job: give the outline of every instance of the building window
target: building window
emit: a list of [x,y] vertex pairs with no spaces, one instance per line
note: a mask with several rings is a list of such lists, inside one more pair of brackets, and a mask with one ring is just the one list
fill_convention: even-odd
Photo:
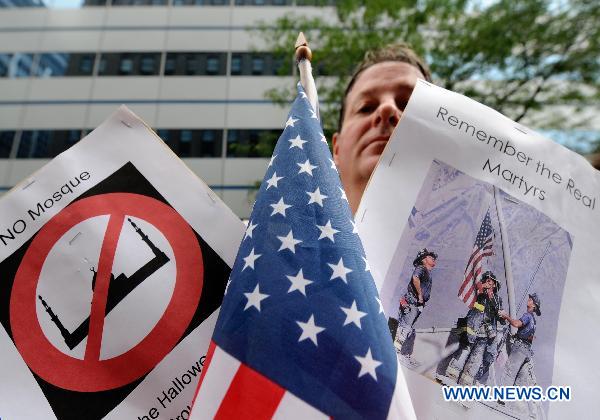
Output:
[[51,151],[53,157],[65,151],[78,142],[82,138],[82,134],[80,130],[57,130],[52,132],[51,143],[52,144]]
[[167,4],[167,0],[112,0],[112,5],[115,6],[137,6],[158,5],[165,5]]
[[191,157],[192,141],[193,135],[191,130],[180,130],[179,143],[178,156],[183,157]]
[[156,133],[165,143],[169,143],[168,142],[170,138],[170,131],[165,129],[158,129],[157,128]]
[[92,74],[95,55],[90,53],[84,54],[56,53],[45,53],[39,55],[38,63],[34,74],[38,77],[77,76],[88,76]]
[[245,5],[258,6],[273,5],[277,6],[282,5],[292,5],[292,0],[235,0],[235,4],[238,5]]
[[106,0],[84,0],[83,6],[105,6],[107,2]]
[[119,75],[123,76],[134,75],[140,76],[151,75],[159,75],[160,53],[102,53],[98,74],[101,76],[115,76]]
[[211,75],[215,75],[219,73],[220,67],[220,61],[218,56],[208,56],[206,62],[206,74]]
[[231,59],[231,67],[230,72],[231,70],[231,75],[240,75],[242,72],[242,56],[239,54],[232,54]]
[[265,62],[264,57],[259,56],[255,56],[253,57],[252,58],[252,67],[251,69],[252,75],[260,75],[264,74],[265,70]]
[[79,54],[79,62],[77,68],[76,75],[91,75],[93,71],[93,68],[95,57],[93,54]]
[[9,158],[12,148],[15,132],[16,131],[0,131],[0,158]]
[[174,152],[181,158],[202,157],[220,157],[222,144],[222,130],[196,130],[188,129],[178,130],[160,129],[156,132]]
[[231,75],[292,75],[292,61],[280,56],[275,56],[270,53],[254,53],[238,52],[231,55]]
[[214,143],[215,139],[215,130],[203,130],[202,135],[202,142],[205,143],[211,144]]
[[40,77],[62,76],[65,74],[68,63],[68,54],[55,53],[55,54],[48,53],[46,54],[40,54],[38,61],[37,67],[35,72],[35,76]]
[[0,54],[0,77],[16,78],[29,77],[33,66],[33,54],[14,53],[12,54]]
[[0,77],[7,77],[8,73],[10,59],[11,55],[9,54],[0,54]]
[[301,6],[333,6],[335,5],[337,0],[296,0],[296,5]]
[[22,132],[18,150],[17,153],[17,158],[50,158],[50,131],[35,131],[27,130]]
[[102,56],[100,59],[99,63],[98,72],[99,75],[103,75],[106,74],[107,70],[107,63],[108,59],[106,56]]
[[173,5],[175,6],[186,5],[216,5],[218,6],[229,5],[229,0],[173,0]]
[[196,75],[200,73],[199,58],[196,54],[186,54],[185,56],[184,54],[185,66],[185,74],[188,75]]
[[27,130],[22,132],[17,154],[17,158],[52,158],[63,152],[76,143],[81,137],[81,130]]
[[148,75],[158,74],[157,59],[156,55],[142,55],[140,62],[140,74]]
[[[37,77],[78,76],[90,76],[94,74],[96,53],[42,53],[37,55],[16,53],[0,54],[0,77],[29,77],[33,68],[33,74]],[[186,75],[191,76],[198,75],[219,76],[227,74],[227,52],[173,52],[165,55],[164,75]],[[160,69],[161,53],[151,52],[128,52],[124,53],[102,53],[98,58],[98,76],[136,76],[159,75]],[[231,54],[230,74],[234,76],[239,75],[291,75],[293,68],[291,60],[281,56],[262,52],[235,52]],[[315,72],[324,73],[322,66],[315,66]]]
[[191,143],[193,138],[193,131],[191,130],[181,130],[180,135],[180,141],[183,143]]
[[221,156],[221,149],[222,141],[221,143],[222,134],[222,130],[202,130],[200,149],[198,152],[198,156],[203,157],[217,157]]
[[129,75],[133,73],[134,67],[133,58],[129,56],[124,55],[120,57],[119,72],[120,75]]
[[181,52],[177,53],[167,53],[165,68],[165,75],[225,75],[226,71],[224,63],[226,62],[227,53],[204,53]]
[[203,157],[221,157],[222,155],[223,134],[223,130],[219,129],[218,130],[212,129],[214,130],[203,130],[201,147],[198,152],[198,156]]
[[171,75],[175,74],[176,68],[176,57],[172,54],[167,54],[165,63],[164,74],[167,75]]
[[24,0],[18,0],[14,1],[10,1],[8,2],[4,1],[0,2],[0,8],[7,7],[42,7],[47,7],[47,6],[43,0],[28,0],[22,1]]
[[227,146],[227,157],[268,157],[272,155],[276,143],[281,131],[280,129],[231,129],[228,131]]

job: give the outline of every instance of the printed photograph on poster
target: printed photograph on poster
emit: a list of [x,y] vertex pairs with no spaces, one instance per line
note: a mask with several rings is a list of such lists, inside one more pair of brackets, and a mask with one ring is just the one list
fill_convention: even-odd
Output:
[[[472,177],[438,160],[434,160],[422,185],[385,277],[380,294],[386,313],[390,314],[389,326],[400,361],[407,367],[443,385],[538,385],[546,387],[552,384],[556,333],[567,271],[574,239],[572,235],[540,211],[488,183]],[[540,402],[486,402],[494,411],[518,418],[546,418],[549,404]]]

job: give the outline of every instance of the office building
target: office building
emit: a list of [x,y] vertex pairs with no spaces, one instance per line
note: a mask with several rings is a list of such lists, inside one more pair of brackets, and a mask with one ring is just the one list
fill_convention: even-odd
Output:
[[55,1],[48,7],[39,0],[0,0],[0,193],[5,192],[73,144],[108,117],[119,105],[125,104],[146,121],[177,154],[241,217],[248,217],[257,185],[264,175],[271,151],[285,121],[287,110],[264,97],[269,88],[285,86],[293,88],[296,79],[291,45],[289,57],[276,57],[270,53],[256,30],[260,22],[269,22],[286,13],[323,14],[325,9],[312,7],[307,0],[107,0],[88,0],[81,6]]

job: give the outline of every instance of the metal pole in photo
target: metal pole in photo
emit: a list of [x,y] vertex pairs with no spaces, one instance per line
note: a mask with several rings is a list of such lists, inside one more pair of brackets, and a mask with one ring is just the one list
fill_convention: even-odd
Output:
[[536,279],[536,276],[540,268],[545,257],[550,249],[552,242],[548,241],[545,248],[543,253],[538,262],[534,270],[527,287],[526,288],[517,307],[517,310],[520,311],[523,306],[527,301],[527,298],[532,287]]
[[[497,187],[493,186],[494,195],[497,213],[501,236],[501,241],[502,247],[506,281],[507,283],[507,290],[509,309],[509,315],[513,318],[517,318],[516,309],[517,311],[516,303],[514,283],[512,272],[512,268],[510,250],[508,242],[508,236],[506,226],[504,221],[500,193]],[[516,327],[510,326],[512,333],[516,333]]]
[[312,52],[309,47],[306,39],[303,33],[300,32],[295,44],[295,57],[299,70],[300,76],[300,80],[309,101],[318,118],[320,119],[318,105],[318,100],[316,87],[312,73],[311,58],[312,60]]

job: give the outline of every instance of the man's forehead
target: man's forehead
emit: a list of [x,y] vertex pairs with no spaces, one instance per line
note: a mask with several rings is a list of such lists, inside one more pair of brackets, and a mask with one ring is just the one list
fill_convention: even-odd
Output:
[[425,78],[419,69],[411,64],[405,62],[395,61],[385,61],[374,65],[364,70],[357,78],[355,84],[349,94],[353,96],[369,96],[384,91],[399,89],[413,89],[417,78]]

